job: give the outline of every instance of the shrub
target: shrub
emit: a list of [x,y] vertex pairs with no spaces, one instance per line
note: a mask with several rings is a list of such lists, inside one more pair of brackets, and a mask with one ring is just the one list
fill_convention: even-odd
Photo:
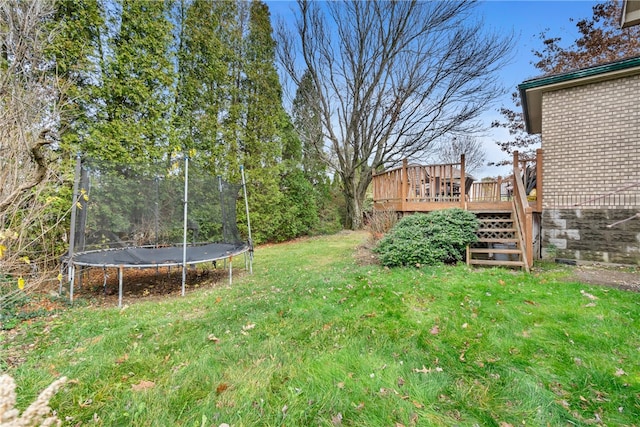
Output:
[[381,210],[377,211],[373,211],[371,215],[367,219],[365,227],[372,235],[376,239],[388,232],[389,232],[398,221],[398,213],[394,210]]
[[479,223],[474,214],[458,208],[444,210],[431,212],[427,214],[415,214],[402,218],[379,243],[375,250],[382,264],[389,267],[406,266],[432,265],[442,263],[453,263],[464,260],[466,246],[477,240],[476,233]]

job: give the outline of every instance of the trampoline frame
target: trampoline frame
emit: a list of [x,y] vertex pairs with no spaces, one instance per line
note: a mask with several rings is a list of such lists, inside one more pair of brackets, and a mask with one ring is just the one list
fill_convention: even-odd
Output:
[[[242,244],[218,243],[207,243],[189,246],[187,242],[188,194],[188,176],[189,158],[185,156],[185,173],[183,223],[183,241],[181,245],[164,246],[160,247],[150,245],[146,246],[132,246],[84,251],[80,252],[74,252],[76,207],[80,197],[79,190],[79,185],[81,169],[81,159],[79,155],[76,160],[76,171],[73,192],[73,202],[71,216],[70,241],[67,261],[69,286],[69,300],[73,301],[77,267],[85,267],[118,268],[118,307],[122,307],[124,268],[153,268],[182,266],[182,277],[181,296],[185,295],[186,278],[187,266],[222,260],[229,266],[229,284],[232,285],[232,258],[245,254],[245,266],[252,275],[253,249],[244,167],[240,166],[245,203],[248,231],[248,241]],[[174,259],[178,257],[160,262],[136,264],[132,263],[104,262],[93,262],[89,260],[82,261],[82,255],[134,250],[147,250],[151,253],[155,252],[159,254],[177,248],[182,248],[182,259]],[[228,247],[224,253],[216,252],[214,256],[189,260],[189,248],[204,248]],[[62,294],[62,281],[60,281],[60,294]]]

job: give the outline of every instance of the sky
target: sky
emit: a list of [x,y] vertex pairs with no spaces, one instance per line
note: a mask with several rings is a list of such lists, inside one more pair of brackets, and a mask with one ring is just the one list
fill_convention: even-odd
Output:
[[[502,118],[497,110],[502,106],[513,108],[510,94],[515,90],[517,85],[528,79],[539,76],[540,72],[530,64],[535,60],[532,50],[541,48],[542,44],[538,35],[545,30],[549,36],[561,37],[564,45],[573,42],[577,36],[576,21],[592,16],[592,8],[598,1],[575,0],[571,1],[508,1],[484,0],[479,2],[478,9],[488,30],[506,34],[514,33],[515,37],[514,57],[510,64],[502,69],[497,77],[507,89],[507,94],[495,102],[479,119],[488,128],[493,120]],[[489,129],[486,136],[479,137],[487,155],[487,161],[498,161],[506,158],[494,142],[508,139],[508,132],[503,129]],[[292,19],[296,3],[285,0],[266,1],[270,9],[274,26],[280,18],[287,20]],[[508,168],[504,167],[487,166],[473,173],[476,178],[509,174]]]

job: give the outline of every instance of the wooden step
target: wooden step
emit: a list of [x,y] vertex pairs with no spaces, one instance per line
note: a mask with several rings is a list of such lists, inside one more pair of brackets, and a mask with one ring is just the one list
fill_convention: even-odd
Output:
[[512,209],[493,209],[490,208],[486,209],[474,209],[470,211],[476,215],[481,214],[510,214],[512,213]]
[[479,221],[484,223],[499,222],[513,222],[513,218],[499,218],[495,219],[487,218],[478,218]]
[[516,229],[514,228],[479,228],[477,231],[477,233],[484,232],[508,232],[515,233]]
[[479,238],[476,242],[483,243],[502,243],[506,244],[513,243],[518,243],[518,239],[514,238],[510,239],[506,238]]
[[472,253],[485,254],[491,253],[504,254],[521,254],[521,250],[516,248],[470,248],[470,252]]
[[524,267],[524,262],[520,261],[510,261],[492,260],[488,260],[470,259],[468,264],[474,265],[497,266],[523,267]]

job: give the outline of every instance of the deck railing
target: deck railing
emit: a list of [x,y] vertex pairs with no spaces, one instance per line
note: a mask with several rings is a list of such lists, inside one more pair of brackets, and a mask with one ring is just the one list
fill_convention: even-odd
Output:
[[524,182],[527,174],[520,171],[520,163],[518,160],[518,152],[514,152],[514,172],[513,199],[513,223],[515,228],[518,241],[518,246],[521,248],[525,271],[529,271],[532,260],[532,237],[530,234],[532,230],[532,221],[531,208],[527,199],[527,195]]
[[514,196],[514,176],[521,180],[524,194],[528,204],[537,212],[541,211],[542,154],[540,149],[535,159],[520,159],[518,155],[514,156],[514,174],[509,177],[474,182],[465,173],[465,160],[463,155],[459,163],[431,165],[410,165],[405,159],[401,167],[373,175],[373,193],[374,205],[381,209],[391,208],[400,211],[425,211],[457,206],[467,209],[467,204],[489,204],[510,203]]
[[409,165],[405,158],[402,167],[376,174],[373,178],[373,197],[375,202],[402,202],[423,203],[460,202],[466,200],[466,195],[471,184],[464,172],[464,154],[459,163],[455,163],[432,165]]

